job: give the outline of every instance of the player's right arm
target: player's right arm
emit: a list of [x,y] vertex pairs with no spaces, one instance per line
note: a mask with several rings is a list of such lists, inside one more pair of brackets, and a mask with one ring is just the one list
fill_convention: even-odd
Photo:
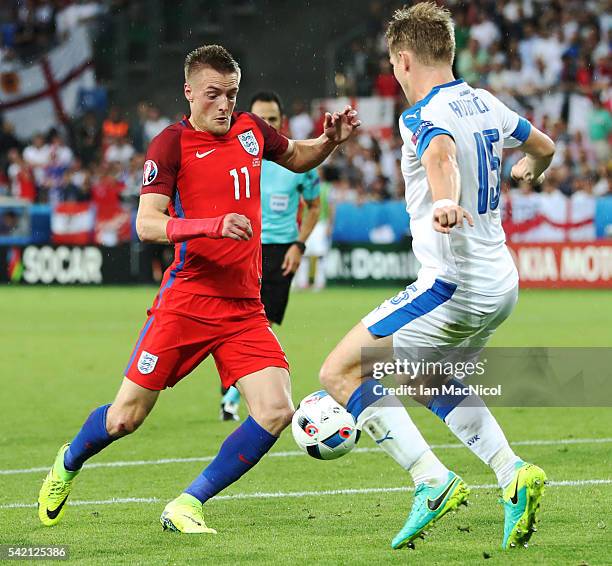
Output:
[[451,229],[456,226],[462,227],[464,217],[470,226],[474,226],[474,221],[469,212],[459,205],[460,191],[460,174],[457,162],[455,141],[448,135],[442,134],[433,137],[421,156],[421,162],[426,172],[428,183],[431,191],[433,203],[433,224],[436,231],[446,234],[450,233]]
[[250,222],[245,216],[236,213],[232,213],[212,218],[197,219],[171,218],[166,212],[170,199],[167,195],[156,193],[141,194],[136,223],[136,230],[141,241],[148,243],[178,243],[195,238],[206,237],[215,239],[224,238],[239,240],[249,240],[253,234]]
[[551,138],[533,126],[531,126],[531,130],[527,139],[519,148],[525,153],[525,156],[512,166],[511,175],[516,181],[523,181],[536,186],[541,184],[544,180],[544,173],[551,163],[555,152],[555,145]]
[[147,151],[143,175],[143,182],[136,222],[136,230],[141,241],[149,243],[178,243],[197,238],[229,238],[237,240],[249,240],[253,234],[249,219],[237,213],[231,213],[212,218],[174,218],[169,216],[167,211],[170,200],[175,194],[180,163],[180,129],[176,126],[170,126],[153,139]]

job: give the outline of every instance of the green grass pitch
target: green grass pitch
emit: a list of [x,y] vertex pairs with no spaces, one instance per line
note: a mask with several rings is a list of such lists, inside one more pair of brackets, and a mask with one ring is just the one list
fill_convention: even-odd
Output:
[[[155,290],[150,288],[3,288],[0,293],[2,372],[2,409],[0,416],[0,544],[31,545],[68,544],[72,564],[234,564],[238,563],[331,564],[427,563],[432,564],[610,564],[612,491],[610,463],[612,416],[610,409],[493,409],[520,456],[543,467],[552,481],[570,483],[550,486],[543,501],[542,523],[529,548],[506,553],[500,550],[504,514],[491,471],[455,441],[444,425],[424,409],[410,410],[417,424],[443,461],[474,487],[469,507],[443,520],[415,550],[391,551],[390,540],[403,523],[412,501],[409,478],[365,436],[356,451],[337,461],[320,462],[299,454],[288,430],[272,451],[254,470],[206,506],[207,523],[220,531],[217,536],[186,536],[162,532],[158,519],[164,505],[197,475],[234,425],[218,421],[218,378],[210,359],[174,389],[163,393],[150,418],[136,434],[112,445],[90,464],[124,463],[86,468],[77,481],[64,521],[52,529],[40,525],[33,507],[44,474],[61,443],[72,438],[92,408],[112,400]],[[388,289],[333,289],[318,293],[293,293],[285,323],[277,332],[292,365],[293,395],[295,402],[319,387],[317,376],[321,362],[340,337],[371,308],[396,291]],[[515,313],[495,334],[492,346],[612,346],[612,292],[523,291]]]

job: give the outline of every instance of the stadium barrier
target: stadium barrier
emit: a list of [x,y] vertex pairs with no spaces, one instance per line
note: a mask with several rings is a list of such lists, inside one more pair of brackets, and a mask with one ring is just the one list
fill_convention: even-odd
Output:
[[599,240],[590,242],[570,243],[541,243],[509,244],[519,271],[522,288],[612,288],[612,241]]
[[412,251],[411,239],[407,238],[404,242],[388,244],[353,244],[349,243],[341,244],[334,244],[326,257],[325,264],[327,279],[330,284],[356,286],[396,286],[402,288],[415,281],[419,266]]
[[74,285],[139,284],[155,283],[153,275],[153,260],[154,248],[136,243],[109,247],[89,245],[85,246],[57,245],[36,245],[0,247],[0,282],[10,282],[14,284],[35,285]]
[[[169,246],[153,246],[133,243],[110,247],[90,245],[86,246],[54,245],[26,245],[0,246],[0,283],[32,285],[75,285],[158,284],[161,271],[171,260],[172,252]],[[612,288],[612,242],[599,240],[585,243],[543,243],[509,244],[518,268],[523,288]],[[332,285],[359,286],[391,286],[402,288],[415,281],[419,265],[412,251],[410,237],[402,242],[389,244],[334,244],[326,257],[325,266],[328,282]]]

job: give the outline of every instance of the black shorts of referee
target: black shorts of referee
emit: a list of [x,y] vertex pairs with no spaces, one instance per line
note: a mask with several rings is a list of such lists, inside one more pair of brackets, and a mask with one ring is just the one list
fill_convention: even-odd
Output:
[[267,318],[269,321],[280,325],[283,320],[288,301],[291,284],[294,274],[283,275],[282,266],[286,252],[294,243],[288,243],[286,244],[262,244],[262,274],[261,297]]

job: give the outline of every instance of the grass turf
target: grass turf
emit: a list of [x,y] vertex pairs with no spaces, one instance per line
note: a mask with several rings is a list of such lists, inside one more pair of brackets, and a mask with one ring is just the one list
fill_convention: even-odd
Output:
[[[434,564],[467,563],[598,564],[609,563],[611,484],[549,487],[544,502],[543,522],[530,548],[508,553],[499,550],[504,519],[497,488],[474,489],[469,508],[442,520],[425,542],[418,544],[415,551],[391,551],[390,539],[402,525],[411,504],[412,493],[401,491],[294,495],[298,492],[378,489],[410,486],[405,473],[375,451],[356,451],[335,462],[319,462],[304,456],[268,457],[223,495],[280,492],[294,496],[220,499],[207,504],[208,523],[220,532],[216,537],[191,537],[162,533],[157,519],[166,501],[174,497],[204,467],[204,462],[178,462],[84,470],[69,501],[97,501],[115,498],[153,498],[155,502],[71,505],[61,525],[50,529],[39,524],[34,508],[6,508],[7,503],[34,503],[44,472],[0,474],[0,544],[69,544],[72,563],[93,564],[275,563],[288,562],[340,564],[422,562]],[[0,415],[0,470],[49,466],[59,445],[74,435],[91,409],[112,399],[155,291],[150,288],[3,288],[0,299],[3,364],[3,409]],[[161,395],[158,405],[138,433],[107,448],[92,463],[211,456],[234,425],[218,421],[218,380],[213,363],[209,360],[177,387]],[[543,466],[552,481],[610,478],[610,443],[555,444],[556,439],[609,438],[612,419],[609,409],[502,409],[493,410],[511,441],[550,440],[552,444],[517,446],[518,454]],[[292,365],[294,401],[318,388],[318,366],[340,337],[365,313],[395,291],[386,289],[333,289],[318,294],[293,293],[285,323],[277,332]],[[611,346],[611,292],[523,291],[517,309],[494,336],[492,346]],[[436,453],[472,486],[493,485],[495,476],[466,449],[439,448]],[[457,443],[444,425],[424,409],[411,409],[411,415],[432,444]],[[285,431],[273,451],[296,451],[291,435]],[[368,436],[359,447],[374,448]]]

